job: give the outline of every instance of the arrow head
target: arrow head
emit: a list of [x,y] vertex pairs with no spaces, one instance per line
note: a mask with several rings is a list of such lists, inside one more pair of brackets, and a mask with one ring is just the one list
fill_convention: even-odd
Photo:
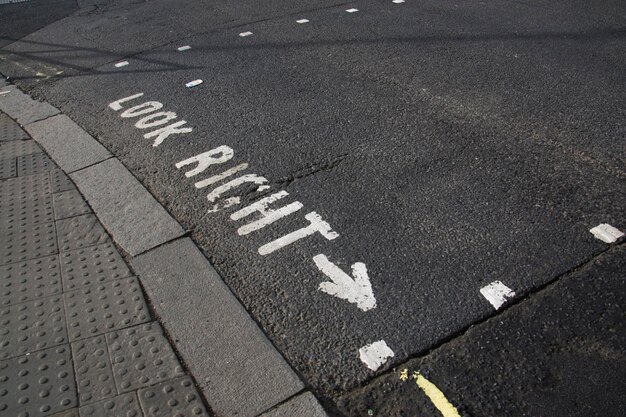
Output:
[[367,311],[376,307],[376,301],[372,289],[365,264],[360,262],[354,263],[352,269],[353,278],[334,264],[323,254],[314,256],[313,260],[322,273],[329,277],[332,280],[324,282],[319,285],[319,290],[357,305],[357,307],[363,311]]

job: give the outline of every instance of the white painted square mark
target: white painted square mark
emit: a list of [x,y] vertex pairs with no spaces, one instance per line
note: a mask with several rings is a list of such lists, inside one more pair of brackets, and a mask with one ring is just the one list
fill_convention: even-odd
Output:
[[384,340],[381,340],[365,346],[359,349],[360,359],[367,367],[373,371],[378,370],[390,358],[395,356],[394,352],[390,349]]
[[119,62],[115,64],[115,67],[119,68],[122,67],[129,65],[129,62],[127,61],[121,61],[123,62]]
[[359,11],[359,10],[355,8],[351,8],[346,10],[345,11],[349,13],[354,13]]
[[198,85],[203,83],[204,82],[200,79],[196,79],[198,80],[191,81],[185,84],[185,86],[189,88],[194,87]]
[[406,1],[404,0],[393,0],[392,2],[396,4],[404,3]]
[[620,230],[608,224],[601,224],[593,228],[589,231],[597,238],[607,243],[614,243],[625,234]]
[[246,37],[251,35],[254,33],[247,31],[249,32],[243,32],[238,35],[241,37]]
[[495,281],[490,284],[480,289],[481,294],[491,303],[493,307],[497,310],[506,302],[508,298],[511,298],[515,296],[515,292],[499,281]]
[[191,49],[191,46],[187,45],[179,47],[176,49],[179,51],[185,51]]
[[295,21],[300,24],[308,23],[310,21],[307,19],[300,19]]

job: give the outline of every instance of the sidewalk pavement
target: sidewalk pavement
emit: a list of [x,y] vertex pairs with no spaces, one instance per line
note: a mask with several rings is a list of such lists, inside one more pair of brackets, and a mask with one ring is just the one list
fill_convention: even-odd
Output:
[[[32,100],[12,86],[0,88],[0,108],[12,116],[0,111],[0,342],[0,415],[25,417],[174,416],[232,415],[245,416],[326,416],[313,394],[303,392],[304,385],[256,326],[180,226],[108,151],[54,107]],[[189,314],[204,314],[211,341],[185,321]],[[124,260],[129,258],[139,275]]]

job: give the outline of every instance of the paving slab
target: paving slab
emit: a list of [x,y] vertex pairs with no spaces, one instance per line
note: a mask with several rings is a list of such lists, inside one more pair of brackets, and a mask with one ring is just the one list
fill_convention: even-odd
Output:
[[101,335],[72,343],[72,355],[76,377],[80,406],[106,399],[117,395],[108,347],[104,335]]
[[17,156],[17,161],[18,175],[22,176],[29,175],[46,173],[57,168],[52,160],[44,153],[34,153],[32,154]]
[[0,201],[0,229],[5,230],[13,230],[19,228],[23,228],[29,225],[52,222],[54,219],[53,201],[51,195],[34,195],[29,198],[13,198]]
[[104,283],[64,293],[68,326],[69,340],[74,341],[128,327],[148,321],[150,316],[140,288],[136,278],[132,277]]
[[51,414],[76,407],[76,390],[69,346],[63,345],[20,357],[0,362],[0,380],[2,384],[0,390],[4,395],[0,396],[0,413],[7,416],[28,417],[37,417],[50,416]]
[[41,174],[39,175],[34,175],[14,178],[3,181],[0,182],[0,201],[4,202],[16,199],[26,199],[41,195],[51,194],[52,190],[50,184],[50,178],[49,174]]
[[290,417],[294,416],[303,417],[324,417],[328,416],[313,394],[306,392],[295,397],[283,404],[268,412],[261,415],[260,417]]
[[23,126],[58,114],[59,110],[47,103],[41,102],[34,100],[29,96],[23,93],[15,86],[2,87],[3,92],[8,91],[8,94],[0,95],[0,109],[9,116]]
[[58,256],[52,256],[39,258],[27,261],[0,266],[0,305],[6,305],[20,303],[31,300],[48,296],[60,294],[62,290],[61,279]]
[[29,225],[24,227],[1,231],[3,241],[0,247],[0,264],[9,264],[56,254],[58,252],[57,239],[54,223],[40,223],[42,224]]
[[176,347],[198,383],[212,408],[220,415],[256,416],[304,389],[302,383],[233,295],[210,264],[189,238],[183,238],[154,249],[133,259],[132,264],[134,269],[138,273],[159,317],[174,341]]
[[17,176],[17,162],[16,158],[7,158],[3,159],[0,159],[0,179],[5,179],[12,178]]
[[181,227],[125,167],[116,159],[111,159],[106,161],[72,174],[71,177],[75,182],[115,241],[125,250],[132,255],[136,255],[183,235],[184,231]]
[[19,141],[23,140],[28,139],[27,133],[13,120],[6,114],[0,111],[0,142],[9,141]]
[[181,376],[184,372],[169,343],[165,337],[158,323],[153,322],[107,334],[106,338],[111,356],[115,382],[119,392],[126,392],[152,385]]
[[13,140],[11,141],[0,142],[0,158],[9,158],[44,152],[37,144],[34,140]]
[[51,156],[58,165],[66,172],[70,173],[110,158],[111,154],[96,140],[65,115],[59,115],[42,121],[25,126],[27,131]]
[[79,409],[80,417],[141,417],[143,414],[135,392],[123,394],[110,399],[104,400],[94,404],[84,406]]
[[200,398],[192,381],[188,376],[174,380],[165,382],[158,385],[143,389],[138,391],[139,400],[145,413],[145,417],[193,416],[201,417],[209,415]]
[[108,241],[108,236],[96,216],[89,214],[60,220],[56,222],[60,249],[62,251],[67,251],[86,247],[104,243]]
[[65,290],[71,290],[87,286],[130,276],[132,273],[112,243],[105,243],[107,244],[98,245],[71,251],[64,252],[60,255],[63,286]]
[[76,189],[76,188],[70,178],[63,171],[59,170],[54,170],[49,173],[50,185],[53,193],[57,193]]
[[0,311],[2,341],[0,343],[0,358],[4,359],[62,344],[67,342],[67,334],[64,314],[63,299],[60,294],[42,299],[4,307]]
[[55,218],[57,220],[76,216],[91,213],[91,210],[86,202],[77,190],[71,190],[53,194]]

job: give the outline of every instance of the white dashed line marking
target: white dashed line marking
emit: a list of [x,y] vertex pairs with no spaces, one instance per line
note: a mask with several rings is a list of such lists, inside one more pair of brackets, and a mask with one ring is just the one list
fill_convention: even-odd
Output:
[[355,8],[351,8],[351,9],[344,10],[349,13],[354,13],[359,11],[359,10]]
[[515,292],[499,281],[495,281],[490,284],[480,289],[481,294],[486,298],[493,307],[497,310],[510,298],[515,297]]
[[0,92],[0,95],[5,95],[10,93],[10,91],[2,91],[4,92]]
[[393,0],[392,2],[396,4],[404,3],[406,1],[404,0]]
[[300,19],[295,21],[300,24],[308,23],[310,21],[307,19]]
[[612,226],[608,224],[601,224],[589,230],[596,238],[601,240],[607,243],[614,243],[620,238],[624,236],[624,233]]
[[245,32],[239,33],[240,38],[241,37],[246,37],[251,35],[254,33],[247,31],[249,32]]
[[196,79],[198,80],[191,81],[185,84],[185,86],[189,88],[194,87],[198,85],[203,83],[204,82],[200,79]]
[[395,356],[394,352],[390,349],[384,340],[381,340],[365,346],[359,349],[360,359],[367,367],[373,371],[378,370],[390,358]]
[[118,68],[123,67],[129,65],[129,62],[127,61],[121,61],[123,62],[116,63],[115,66],[116,67]]
[[185,51],[191,49],[191,46],[187,45],[183,46],[180,47],[176,49],[179,51]]

